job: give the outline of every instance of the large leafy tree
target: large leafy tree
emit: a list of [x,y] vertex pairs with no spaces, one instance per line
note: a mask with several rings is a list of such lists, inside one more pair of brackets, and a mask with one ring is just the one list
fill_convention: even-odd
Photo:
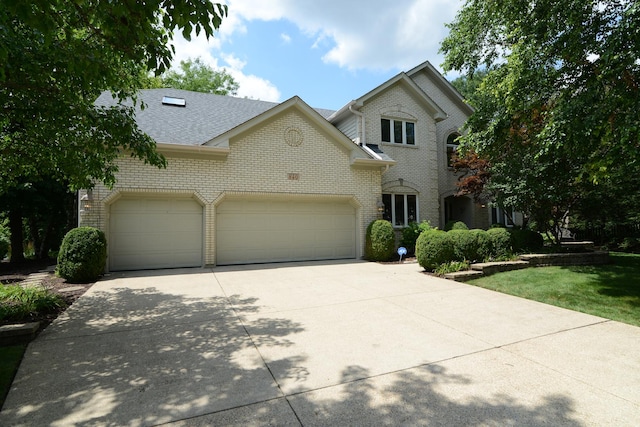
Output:
[[201,61],[200,57],[180,62],[180,72],[172,69],[164,73],[161,77],[161,86],[166,87],[222,95],[235,95],[239,86],[235,79],[225,70],[216,70]]
[[489,162],[491,170],[490,191],[498,202],[529,213],[543,229],[552,230],[557,238],[562,220],[570,210],[584,204],[580,199],[585,187],[599,184],[620,176],[620,169],[632,174],[640,172],[640,16],[640,7],[637,2],[626,0],[527,0],[467,0],[450,28],[450,35],[441,43],[445,56],[444,70],[457,70],[472,78],[477,69],[487,73],[470,100],[476,110],[467,123],[467,133],[462,139],[462,151],[472,150]]
[[132,0],[96,1],[39,0],[25,1],[0,0],[0,155],[0,192],[12,186],[38,180],[45,174],[77,188],[91,186],[96,179],[110,185],[115,182],[116,159],[123,151],[156,166],[164,166],[166,160],[155,151],[155,143],[136,127],[131,107],[106,108],[93,106],[93,102],[102,91],[108,90],[120,99],[134,97],[146,69],[159,74],[168,69],[174,52],[170,42],[173,31],[180,31],[188,40],[192,31],[212,36],[226,14],[226,7],[206,0],[153,0],[142,2]]

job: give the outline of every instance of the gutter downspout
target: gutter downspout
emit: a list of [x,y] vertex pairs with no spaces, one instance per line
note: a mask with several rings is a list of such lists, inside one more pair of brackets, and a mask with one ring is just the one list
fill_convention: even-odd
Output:
[[[366,147],[365,117],[363,113],[353,108],[355,101],[348,106],[349,111],[356,115],[360,119],[358,127],[359,127],[358,132],[361,146]],[[391,165],[385,165],[385,169],[382,173],[386,173],[389,169]]]
[[359,117],[359,127],[358,131],[360,143],[361,146],[366,146],[366,142],[365,137],[366,134],[365,129],[365,119],[363,113],[354,109],[353,106],[356,103],[353,103],[349,105],[349,111],[350,111],[354,114]]

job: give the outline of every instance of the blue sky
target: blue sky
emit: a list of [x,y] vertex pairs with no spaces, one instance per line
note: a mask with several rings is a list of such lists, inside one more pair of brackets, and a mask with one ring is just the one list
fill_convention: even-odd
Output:
[[445,23],[452,22],[463,0],[397,0],[392,2],[376,0],[227,0],[229,12],[215,38],[193,37],[189,43],[177,35],[174,41],[176,50],[175,63],[188,58],[200,57],[212,67],[229,71],[240,84],[237,96],[279,102],[297,95],[313,107],[337,109],[402,71],[406,71],[427,60],[439,69],[443,58],[438,53],[440,42],[447,33]]

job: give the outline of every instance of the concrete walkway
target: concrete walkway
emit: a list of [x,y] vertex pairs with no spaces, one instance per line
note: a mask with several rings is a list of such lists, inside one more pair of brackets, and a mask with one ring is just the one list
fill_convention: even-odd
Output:
[[30,345],[0,416],[0,425],[51,426],[91,425],[102,426],[145,425],[195,426],[328,425],[637,426],[640,419],[640,328],[424,275],[417,264],[389,265],[361,262],[320,262],[113,274],[96,284]]

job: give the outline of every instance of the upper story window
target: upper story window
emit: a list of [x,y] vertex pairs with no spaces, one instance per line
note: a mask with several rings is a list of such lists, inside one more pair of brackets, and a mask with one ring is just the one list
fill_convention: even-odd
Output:
[[415,123],[409,121],[385,119],[381,119],[381,127],[382,141],[392,143],[408,145],[415,145]]
[[407,227],[410,222],[418,222],[418,208],[417,195],[413,194],[383,194],[382,199],[384,206],[383,219],[390,221],[394,227]]
[[460,133],[451,133],[447,138],[446,144],[447,164],[448,168],[452,166],[452,162],[453,156],[457,151],[458,145],[457,139],[460,137]]

